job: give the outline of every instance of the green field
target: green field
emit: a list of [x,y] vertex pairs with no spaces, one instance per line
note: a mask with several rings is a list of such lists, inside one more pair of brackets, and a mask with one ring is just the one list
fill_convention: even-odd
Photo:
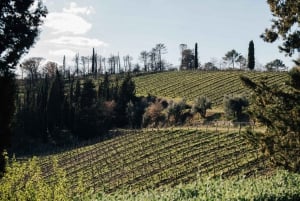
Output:
[[214,106],[222,105],[224,95],[235,94],[244,94],[248,96],[250,91],[244,87],[239,79],[240,75],[245,75],[256,81],[263,77],[268,77],[268,83],[282,85],[288,76],[287,73],[279,72],[266,72],[232,71],[215,71],[217,72],[209,71],[173,71],[171,72],[165,72],[135,77],[134,79],[136,86],[137,95],[142,96],[140,95],[146,96],[149,94],[170,99],[184,98],[190,101],[194,101],[195,98],[199,96],[206,96],[213,102]]

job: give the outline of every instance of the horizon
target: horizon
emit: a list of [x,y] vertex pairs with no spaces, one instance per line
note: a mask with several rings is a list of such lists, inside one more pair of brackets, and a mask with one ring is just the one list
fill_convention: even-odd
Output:
[[121,0],[102,1],[88,0],[83,2],[76,0],[65,0],[57,2],[53,0],[43,0],[49,12],[41,29],[41,33],[35,45],[21,61],[30,57],[41,57],[61,64],[65,54],[67,61],[67,66],[74,66],[73,58],[77,52],[81,56],[87,56],[92,54],[93,47],[100,56],[108,57],[113,54],[122,56],[129,55],[133,58],[133,64],[139,63],[139,53],[145,50],[149,51],[159,43],[165,44],[167,48],[167,53],[162,58],[175,67],[179,66],[180,56],[179,44],[188,44],[188,48],[193,49],[195,43],[198,43],[199,62],[203,64],[207,62],[216,61],[221,65],[222,59],[227,52],[234,49],[247,58],[249,41],[254,40],[255,49],[256,69],[275,59],[281,59],[289,68],[293,66],[292,59],[296,59],[296,54],[292,57],[285,57],[284,53],[280,53],[278,47],[280,40],[272,44],[264,42],[260,37],[264,30],[271,25],[272,16],[267,3],[257,0],[253,1],[249,0],[242,1],[234,0],[227,2],[213,0],[208,2],[192,0],[185,2],[177,0],[152,0],[147,2],[135,0],[125,2]]

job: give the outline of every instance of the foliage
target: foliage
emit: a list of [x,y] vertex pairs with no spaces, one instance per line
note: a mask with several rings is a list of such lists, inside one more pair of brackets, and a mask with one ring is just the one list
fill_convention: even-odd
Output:
[[275,71],[286,70],[287,67],[285,65],[282,60],[278,59],[276,59],[266,64],[265,66],[268,71]]
[[253,70],[255,66],[255,58],[254,47],[254,43],[252,40],[249,42],[248,55],[248,63],[247,65],[248,69]]
[[263,133],[248,131],[247,136],[254,144],[260,146],[264,154],[270,157],[271,162],[276,166],[281,166],[290,171],[300,172],[300,158],[299,154],[300,150],[300,110],[299,99],[300,101],[299,80],[300,72],[298,68],[292,70],[290,73],[290,78],[285,87],[273,86],[269,86],[266,82],[266,80],[262,80],[257,83],[246,77],[241,77],[243,83],[253,91],[253,99],[250,111],[251,116],[262,124],[266,126],[266,131]]
[[159,126],[159,123],[164,123],[166,116],[163,112],[164,108],[165,109],[162,104],[158,99],[156,102],[149,105],[149,107],[147,107],[144,114],[143,115],[143,126],[146,127],[148,126],[157,127]]
[[157,190],[151,190],[135,193],[130,191],[126,192],[122,191],[109,195],[102,193],[95,194],[92,198],[97,201],[112,200],[140,200],[151,201],[180,200],[203,200],[207,201],[224,200],[234,200],[238,201],[247,200],[256,200],[273,201],[275,200],[296,201],[300,199],[300,190],[299,186],[300,178],[298,174],[292,174],[282,171],[277,171],[274,176],[267,178],[263,177],[257,178],[246,178],[238,177],[226,180],[220,178],[214,179],[206,178],[202,178],[191,184],[185,185],[179,185],[172,188],[170,187]]
[[14,103],[15,99],[15,95],[17,88],[13,74],[8,76],[3,76],[5,77],[0,76],[0,96],[1,94],[0,103],[0,176],[1,178],[1,174],[4,170],[4,164],[5,166],[4,158],[2,154],[2,152],[10,146],[11,140],[11,126],[15,109],[15,105]]
[[53,134],[55,128],[56,129],[60,129],[62,126],[62,111],[64,100],[64,87],[59,73],[56,70],[56,76],[51,85],[51,87],[49,93],[47,105],[47,129],[49,130],[50,134]]
[[167,118],[169,122],[169,123],[177,125],[178,124],[183,124],[187,118],[189,115],[190,117],[190,107],[186,104],[186,100],[184,99],[182,99],[182,100],[178,102],[170,101],[167,108]]
[[24,1],[12,0],[1,0],[0,5],[0,53],[1,57],[0,62],[0,75],[2,76],[6,73],[15,68],[20,58],[23,54],[28,52],[29,48],[34,44],[35,40],[39,33],[39,28],[43,22],[43,20],[47,13],[47,11],[43,4],[40,0],[37,1],[33,0]]
[[240,52],[239,54],[236,50],[232,49],[234,50],[229,51],[226,53],[224,58],[222,59],[225,61],[226,61],[230,64],[232,64],[232,68],[236,67],[234,65],[238,58],[239,58]]
[[[5,0],[1,0],[0,3],[0,76],[0,92],[1,102],[0,111],[0,173],[2,173],[4,169],[4,163],[3,152],[10,144],[10,137],[11,133],[10,128],[14,111],[15,95],[16,90],[14,82],[14,75],[12,72],[22,55],[27,52],[34,42],[39,32],[38,29],[47,13],[46,9],[43,5],[41,1],[27,0],[29,1]],[[36,6],[32,4],[37,3]]]
[[292,56],[296,50],[300,49],[300,31],[298,30],[300,21],[299,15],[300,11],[300,2],[297,0],[267,0],[271,11],[274,18],[272,22],[271,28],[265,30],[265,31],[261,36],[264,40],[264,41],[272,43],[278,39],[283,39],[283,44],[279,47],[280,51],[284,51],[287,55]]
[[208,98],[204,96],[199,96],[201,97],[197,97],[194,101],[193,105],[192,106],[192,113],[199,113],[203,119],[204,118],[206,117],[206,113],[207,109],[212,109],[212,103]]
[[240,120],[243,110],[248,106],[249,106],[249,103],[246,97],[242,95],[225,95],[224,98],[223,102],[224,106],[224,111],[227,117],[233,117],[237,119],[238,120]]

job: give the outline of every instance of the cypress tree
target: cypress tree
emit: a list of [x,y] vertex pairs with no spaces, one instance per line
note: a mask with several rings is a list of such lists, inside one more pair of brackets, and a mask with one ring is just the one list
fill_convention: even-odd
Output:
[[198,69],[199,65],[198,58],[198,45],[196,42],[195,47],[195,53],[194,66],[195,69]]
[[95,52],[93,47],[92,60],[92,68],[91,66],[92,70],[91,68],[92,74],[95,72]]
[[254,48],[254,44],[252,40],[249,42],[248,55],[248,65],[247,67],[251,70],[253,70],[255,66],[255,57]]
[[55,128],[61,128],[62,124],[62,109],[64,98],[64,92],[61,81],[60,76],[58,71],[56,71],[56,76],[51,86],[51,88],[49,94],[47,108],[47,124],[48,130],[52,135]]

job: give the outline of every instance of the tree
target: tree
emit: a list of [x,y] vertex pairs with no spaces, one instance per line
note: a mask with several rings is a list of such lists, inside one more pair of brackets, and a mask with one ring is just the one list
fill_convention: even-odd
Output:
[[204,96],[199,96],[201,97],[197,97],[194,101],[194,103],[192,107],[192,113],[199,113],[203,119],[204,118],[206,117],[206,113],[207,109],[211,109],[212,105],[212,103],[208,98]]
[[86,79],[83,84],[83,87],[81,93],[80,106],[81,108],[90,107],[94,104],[95,104],[97,95],[95,88],[95,86],[92,80],[90,79]]
[[[253,81],[247,77],[241,76],[242,83],[253,91],[252,102],[249,112],[253,119],[259,121],[262,125],[266,126],[265,132],[255,132],[249,129],[245,135],[256,147],[260,147],[263,154],[269,158],[273,165],[283,167],[288,170],[300,173],[300,117],[300,84],[299,80],[300,76],[300,66],[293,68],[289,73],[289,78],[284,86],[271,86],[267,84],[267,80],[262,79],[257,82]],[[280,38],[283,38],[283,45],[279,47],[280,51],[284,51],[287,55],[292,56],[295,50],[299,50],[300,46],[300,33],[297,29],[299,25],[300,2],[292,0],[268,0],[272,14],[277,18],[273,20],[272,29],[266,29],[265,33],[261,36],[264,40],[271,43]],[[298,65],[300,63],[294,62]]]
[[273,16],[276,18],[272,20],[271,28],[265,30],[265,31],[261,36],[263,40],[267,42],[272,43],[278,39],[283,39],[283,45],[279,46],[279,50],[286,53],[286,55],[291,56],[294,54],[295,50],[299,50],[300,46],[300,31],[296,28],[300,26],[300,20],[299,16],[300,10],[300,2],[297,0],[267,0],[268,3]]
[[92,64],[91,69],[91,73],[94,74],[95,70],[95,52],[94,48],[93,48],[91,60]]
[[[29,0],[25,1],[11,0],[0,0],[0,56],[1,54],[0,63],[0,95],[1,99],[0,104],[0,172],[4,172],[5,163],[3,153],[4,150],[9,146],[10,142],[11,131],[10,130],[14,109],[15,87],[13,70],[14,70],[22,55],[28,52],[29,48],[34,44],[35,40],[39,33],[39,27],[43,22],[43,18],[47,15],[47,10],[43,5],[42,1]],[[35,1],[38,3],[34,5]]]
[[181,44],[179,45],[181,56],[181,60],[180,69],[182,69],[184,57],[184,53],[183,55],[184,50],[188,49],[187,48],[187,45],[185,44]]
[[278,59],[276,59],[266,64],[265,67],[268,71],[274,71],[285,70],[286,68],[286,67],[282,60]]
[[237,59],[236,58],[236,63],[239,63],[240,67],[240,69],[242,69],[246,67],[247,62],[246,58],[242,55],[239,55]]
[[249,42],[248,55],[248,63],[247,67],[251,70],[253,70],[255,66],[255,58],[254,47],[254,43],[252,40]]
[[176,124],[178,123],[183,124],[186,119],[187,115],[185,115],[191,111],[187,111],[190,107],[187,105],[185,100],[184,99],[178,102],[171,101],[168,105],[167,112],[169,122],[172,122]]
[[79,62],[80,58],[79,53],[76,53],[73,60],[74,60],[75,64],[75,71],[77,78],[79,75]]
[[241,78],[243,84],[251,90],[253,95],[252,98],[252,103],[249,109],[249,113],[254,121],[257,121],[266,126],[265,132],[255,132],[249,129],[245,135],[255,146],[260,148],[264,155],[269,158],[273,165],[282,167],[290,171],[300,172],[300,113],[300,84],[299,80],[300,76],[300,68],[298,67],[292,69],[289,73],[289,78],[284,86],[275,85],[269,86],[267,83],[268,80],[261,80],[258,82],[254,82],[247,77],[243,76]]
[[188,70],[189,69],[193,69],[194,67],[193,68],[195,61],[194,63],[195,57],[192,50],[190,49],[185,49],[184,51],[183,49],[182,56],[183,56],[182,61],[181,69],[183,70],[184,69]]
[[41,64],[41,62],[45,59],[41,57],[32,57],[30,58],[29,58],[22,62],[21,67],[23,69],[28,72],[28,73],[30,77],[31,82],[32,82],[38,78],[38,70]]
[[148,61],[148,52],[146,51],[142,51],[140,54],[140,60],[143,62],[144,66],[144,71],[147,72],[148,70],[148,65],[147,67]]
[[218,70],[218,69],[215,65],[215,64],[211,62],[208,62],[203,65],[205,71],[206,70]]
[[66,57],[64,54],[63,58],[62,71],[63,78],[67,77],[66,76]]
[[225,95],[223,100],[224,110],[225,113],[227,117],[233,117],[237,119],[238,120],[240,120],[242,113],[245,107],[249,106],[249,102],[245,96],[241,95]]
[[198,45],[196,42],[195,47],[195,53],[194,66],[195,69],[198,69],[199,65],[198,56]]
[[232,64],[232,68],[234,68],[234,65],[240,54],[241,53],[239,53],[235,50],[234,49],[232,50],[227,52],[223,58],[225,61],[229,62],[229,64]]
[[155,49],[157,53],[158,61],[158,69],[159,71],[163,71],[164,67],[162,60],[162,54],[166,54],[167,53],[167,49],[165,45],[162,43],[160,43],[156,45]]
[[45,65],[43,69],[44,73],[50,77],[54,77],[56,73],[56,71],[59,69],[57,68],[58,64],[57,63],[52,61],[48,61]]
[[62,80],[58,70],[56,70],[56,75],[54,80],[51,85],[51,87],[49,93],[47,107],[47,127],[50,133],[54,137],[56,137],[54,133],[55,128],[56,129],[60,129],[62,125],[62,111],[64,100],[64,88]]

